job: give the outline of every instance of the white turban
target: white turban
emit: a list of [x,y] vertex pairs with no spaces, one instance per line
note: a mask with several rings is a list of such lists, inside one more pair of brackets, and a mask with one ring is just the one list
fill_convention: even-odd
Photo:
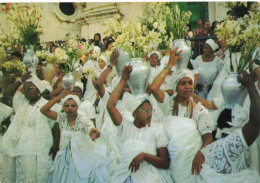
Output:
[[107,57],[106,57],[103,55],[101,55],[99,59],[102,59],[107,65]]
[[42,81],[35,77],[32,77],[28,79],[27,78],[26,82],[32,82],[39,90],[41,94],[46,88],[46,86]]
[[151,51],[153,52],[149,53],[149,58],[154,54],[155,54],[159,57],[157,58],[160,59],[160,52],[156,51]]
[[191,78],[194,84],[194,75],[192,71],[188,69],[180,69],[173,73],[174,74],[173,81],[173,89],[176,90],[178,82],[183,78],[186,77]]
[[83,93],[83,83],[82,83],[78,81],[76,81],[74,87],[76,87],[80,88]]
[[61,105],[63,106],[66,101],[71,98],[76,102],[79,107],[80,103],[80,100],[78,96],[76,95],[68,94],[70,95],[68,95],[64,98],[61,100]]
[[216,42],[211,39],[209,39],[206,41],[207,45],[208,43],[211,48],[214,53],[219,47],[216,43],[214,43]]
[[100,54],[101,50],[98,46],[94,46],[93,50],[97,53]]
[[141,94],[143,95],[132,96],[132,102],[127,104],[127,107],[130,113],[133,114],[133,113],[143,102],[147,100],[150,101],[149,98],[148,94]]

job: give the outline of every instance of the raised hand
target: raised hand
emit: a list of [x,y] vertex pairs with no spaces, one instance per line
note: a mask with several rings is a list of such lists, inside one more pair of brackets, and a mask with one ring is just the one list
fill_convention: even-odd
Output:
[[116,49],[114,49],[110,57],[110,62],[111,66],[113,66],[117,63],[119,55],[120,55],[119,51]]
[[236,71],[239,73],[238,77],[238,81],[244,86],[248,88],[250,85],[254,85],[254,80],[251,74],[249,74],[245,71],[240,70]]
[[170,51],[169,61],[168,62],[167,66],[171,68],[176,64],[178,60],[183,58],[183,57],[179,55],[182,51],[183,50],[181,50],[177,52],[178,47],[176,47],[176,48]]
[[132,71],[132,65],[127,65],[126,67],[125,65],[122,71],[121,79],[125,81],[129,78],[130,74]]

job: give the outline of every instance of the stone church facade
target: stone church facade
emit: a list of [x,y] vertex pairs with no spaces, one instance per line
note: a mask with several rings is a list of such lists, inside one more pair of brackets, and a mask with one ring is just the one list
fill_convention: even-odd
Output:
[[[59,2],[55,3],[35,3],[42,8],[42,15],[41,24],[44,30],[44,33],[41,37],[41,41],[45,42],[46,41],[62,40],[67,32],[73,35],[77,35],[81,38],[93,38],[94,34],[98,32],[104,37],[105,36],[104,32],[106,28],[102,23],[116,14],[118,14],[122,16],[124,20],[135,19],[142,15],[143,11],[143,2],[100,2],[96,3],[92,2],[75,2],[71,3],[74,7],[74,13],[71,15],[67,15],[62,12],[61,6]],[[224,6],[224,2],[208,2],[206,6],[208,13],[208,19],[212,22],[216,20],[219,21],[226,17],[227,10]],[[1,19],[0,22],[0,32],[8,34],[12,31],[13,27],[8,19],[7,21],[7,16],[4,12],[0,12]],[[31,6],[31,3],[19,3],[19,6],[23,7],[26,6]]]

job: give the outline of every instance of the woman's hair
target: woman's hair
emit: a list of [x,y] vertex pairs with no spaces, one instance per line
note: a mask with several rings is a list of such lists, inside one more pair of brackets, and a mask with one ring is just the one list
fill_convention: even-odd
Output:
[[22,61],[22,54],[17,50],[13,51],[11,54],[11,56],[14,56],[20,58]]
[[101,41],[101,37],[100,33],[96,33],[94,36],[93,40],[94,38],[94,42],[95,40],[96,35],[100,36],[99,37],[99,41]]

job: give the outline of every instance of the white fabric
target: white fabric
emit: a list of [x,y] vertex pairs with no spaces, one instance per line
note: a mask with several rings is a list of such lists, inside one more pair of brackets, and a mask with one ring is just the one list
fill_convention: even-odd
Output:
[[252,56],[252,60],[260,60],[260,47],[257,47]]
[[83,116],[87,119],[94,119],[96,114],[95,108],[89,101],[85,100],[82,102],[81,102],[78,108],[77,113],[81,115],[82,116]]
[[173,82],[173,89],[176,90],[177,85],[180,80],[185,77],[191,78],[194,84],[194,75],[192,71],[188,69],[179,69],[181,70],[176,70],[178,71],[174,72],[173,77],[174,77]]
[[148,127],[148,126],[139,129],[134,126],[132,121],[130,121],[123,119],[121,126],[120,126],[124,143],[121,148],[120,163],[117,168],[115,173],[112,178],[112,182],[124,182],[130,176],[133,183],[137,183],[141,182],[148,183],[153,183],[172,182],[172,181],[167,173],[168,169],[163,171],[156,168],[150,164],[145,161],[141,163],[139,170],[136,172],[131,173],[131,172],[128,168],[131,162],[136,156],[142,152],[148,153],[154,155],[158,154],[156,153],[157,148],[166,147],[168,143],[167,137],[165,133],[162,129],[158,128],[154,128],[153,126]]
[[80,100],[78,96],[76,95],[68,94],[70,95],[68,95],[63,98],[62,97],[61,103],[62,107],[66,101],[71,98],[72,99],[76,102],[79,107],[80,105]]
[[156,51],[151,51],[153,52],[149,53],[149,58],[154,54],[155,54],[159,57],[157,58],[160,59],[160,52]]
[[74,87],[76,87],[80,88],[83,93],[83,83],[79,82],[81,81],[76,81]]
[[209,182],[213,183],[224,182],[228,183],[229,182],[241,183],[242,182],[259,183],[260,181],[259,176],[255,169],[247,165],[246,158],[246,151],[248,148],[242,133],[241,129],[234,132],[225,138],[214,142],[210,144],[201,150],[205,158],[205,162],[201,171],[198,177],[198,182],[205,183]]
[[192,175],[191,172],[192,162],[197,152],[200,148],[202,144],[201,136],[197,128],[197,123],[193,120],[188,118],[176,116],[167,116],[165,121],[164,128],[169,138],[169,143],[167,147],[168,149],[171,161],[170,167],[171,175],[175,183],[186,182],[192,183],[193,182],[195,183],[195,175]]
[[[39,111],[42,106],[48,101],[42,98],[41,99],[34,104],[35,105],[30,105],[27,100],[17,106],[16,113],[7,131],[3,137],[3,150],[4,154],[13,157],[21,157],[21,163],[26,164],[27,158],[22,158],[26,156],[33,158],[33,157],[37,156],[36,160],[36,167],[34,171],[30,172],[31,168],[25,168],[21,170],[21,177],[16,177],[17,180],[24,180],[23,175],[28,173],[35,173],[37,178],[37,182],[47,182],[48,172],[52,163],[51,158],[48,154],[52,143],[52,136],[51,129],[53,125],[53,121],[50,121],[44,116]],[[8,169],[11,171],[19,171],[18,163],[14,169]],[[8,176],[13,172],[5,172],[4,175]],[[19,182],[27,182],[26,180]],[[3,164],[4,167],[8,165]]]
[[[61,136],[59,150],[56,156],[53,164],[50,170],[51,175],[49,181],[54,183],[59,182],[73,182],[76,180],[81,180],[78,182],[87,182],[90,180],[94,166],[94,156],[93,151],[95,147],[95,143],[91,140],[89,134],[88,134],[90,129],[94,128],[93,122],[79,115],[78,115],[73,127],[68,127],[68,120],[65,113],[59,113],[57,118],[57,122],[59,123],[61,131]],[[69,143],[72,146],[69,149]]]
[[219,47],[215,42],[214,40],[210,39],[209,39],[205,42],[207,45],[208,43],[211,48],[214,53]]
[[[118,166],[122,143],[122,139],[121,134],[118,127],[116,127],[112,121],[106,108],[106,106],[109,96],[107,90],[104,95],[100,100],[99,105],[100,109],[100,113],[97,122],[97,127],[100,131],[100,137],[96,141],[96,147],[94,152],[95,154],[95,170],[96,178],[95,183],[104,182],[110,183],[112,175],[114,174],[117,166]],[[116,107],[120,112],[124,116],[129,119],[132,119],[132,115],[127,111],[126,106],[125,95],[127,98],[131,95],[128,93],[124,93],[123,99],[117,101]]]
[[212,84],[217,76],[220,72],[224,64],[224,63],[220,58],[216,56],[213,61],[209,62],[205,62],[202,60],[202,56],[200,55],[194,60],[191,59],[191,63],[193,66],[193,68],[197,70],[199,75],[199,77],[197,83],[199,83],[203,85],[202,91],[201,92],[197,91],[196,92],[199,96],[205,99],[206,99],[209,92],[208,91],[208,86]]
[[10,116],[13,112],[13,108],[10,107],[0,102],[0,123],[5,119]]
[[[198,131],[199,131],[201,135],[208,133],[212,133],[212,132],[214,129],[214,124],[210,117],[209,113],[207,109],[200,104],[202,103],[197,103],[193,109],[193,113],[192,118],[197,124]],[[173,99],[170,99],[169,95],[165,92],[164,93],[164,99],[163,103],[156,102],[163,112],[164,112],[165,116],[172,115],[173,105]],[[184,117],[181,115],[184,114],[186,110],[187,112],[187,107],[181,106],[181,104],[177,104],[179,105],[179,109],[178,116]]]
[[99,59],[102,59],[107,65],[108,60],[106,56],[102,55],[101,55]]
[[128,102],[127,107],[130,113],[132,114],[145,100],[148,100],[149,102],[149,98],[148,94],[144,94],[142,95],[132,96],[132,100],[135,102],[129,103]]
[[96,53],[100,54],[101,50],[100,47],[96,46],[95,45],[93,49]]

